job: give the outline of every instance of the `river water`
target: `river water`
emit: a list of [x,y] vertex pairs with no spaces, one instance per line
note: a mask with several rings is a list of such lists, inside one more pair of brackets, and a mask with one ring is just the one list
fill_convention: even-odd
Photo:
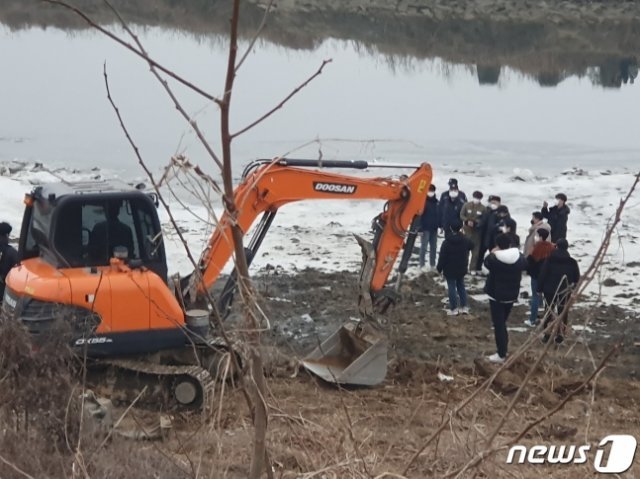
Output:
[[[482,66],[452,62],[426,55],[396,55],[383,53],[360,42],[328,37],[303,50],[260,40],[238,73],[232,110],[232,129],[240,129],[271,108],[318,69],[324,59],[333,59],[319,76],[279,112],[234,142],[234,162],[239,166],[255,159],[287,154],[316,158],[320,149],[325,158],[376,158],[388,161],[426,161],[454,165],[460,162],[543,169],[635,166],[640,156],[640,136],[637,132],[640,86],[633,83],[635,63],[631,69],[631,77],[604,82],[597,65],[587,65],[584,75],[565,75],[552,81],[507,65],[498,70],[499,76],[488,81]],[[106,98],[102,67],[106,63],[112,93],[145,160],[158,170],[176,153],[183,153],[205,167],[212,164],[194,135],[143,62],[96,31],[26,26],[19,28],[0,26],[0,160],[18,159],[45,163],[49,166],[98,167],[129,175],[141,173]],[[174,28],[136,27],[143,42],[154,58],[215,95],[221,95],[227,51],[223,35],[198,35]],[[172,81],[174,89],[218,151],[218,108]],[[247,40],[241,41],[241,52],[247,48]]]

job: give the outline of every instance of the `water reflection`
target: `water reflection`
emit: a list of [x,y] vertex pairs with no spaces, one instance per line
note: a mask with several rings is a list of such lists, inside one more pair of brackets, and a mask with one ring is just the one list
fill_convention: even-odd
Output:
[[[535,167],[545,171],[569,166],[634,165],[640,152],[633,105],[640,101],[640,89],[629,86],[636,81],[639,29],[635,20],[621,21],[615,30],[608,22],[581,25],[577,20],[562,23],[563,41],[557,23],[521,19],[508,21],[491,11],[492,18],[436,18],[426,13],[393,15],[381,7],[376,13],[349,11],[350,2],[304,0],[316,10],[304,10],[298,1],[281,1],[254,53],[239,71],[232,115],[233,130],[241,129],[272,108],[319,67],[324,58],[335,60],[323,73],[271,119],[234,142],[234,160],[241,164],[256,158],[278,156],[295,149],[297,156],[316,156],[321,148],[325,157],[424,161],[454,165],[466,163]],[[1,0],[0,20],[11,27],[0,27],[0,62],[4,73],[0,90],[0,161],[13,158],[67,166],[137,169],[130,149],[105,98],[102,68],[106,59],[113,93],[146,160],[155,168],[162,168],[173,153],[184,153],[197,163],[205,163],[206,153],[141,61],[102,35],[86,30],[80,20],[33,0]],[[146,27],[136,27],[147,49],[160,61],[213,94],[220,94],[227,54],[224,39],[229,1],[205,0],[114,0],[125,16]],[[214,148],[218,148],[219,114],[210,103],[176,85],[176,90],[189,113],[194,113]],[[242,50],[261,21],[264,11],[251,2],[245,3]],[[75,0],[92,6],[91,13],[107,24],[111,17],[99,8],[103,1]],[[315,137],[321,140],[302,151],[296,149]]]
[[[277,45],[299,50],[314,49],[330,38],[355,42],[361,51],[397,59],[404,57],[421,59],[440,58],[451,63],[476,65],[478,82],[482,85],[497,85],[505,68],[513,69],[535,79],[541,87],[554,87],[570,76],[588,77],[593,83],[611,89],[634,83],[638,70],[637,53],[640,49],[640,2],[542,2],[543,7],[532,2],[524,4],[495,0],[480,2],[417,0],[411,2],[312,0],[275,2],[263,37]],[[158,26],[188,32],[200,37],[220,36],[226,32],[231,1],[222,0],[141,0],[134,2],[115,0],[114,4],[129,21],[146,26]],[[33,26],[56,27],[70,30],[87,28],[81,19],[60,9],[34,0],[3,0],[0,4],[0,21],[14,30]],[[262,21],[267,0],[247,0],[243,5],[241,30],[245,38],[252,36]],[[77,0],[75,3],[103,23],[112,23],[113,19],[100,0]]]
[[[620,88],[624,85],[633,85],[638,75],[638,61],[636,57],[629,57],[617,58],[613,57],[606,60],[606,62],[596,67],[586,68],[582,71],[574,74],[580,77],[587,76],[594,85],[600,85],[606,88]],[[494,65],[484,65],[480,64],[476,66],[477,78],[480,85],[499,85],[501,71],[503,67]],[[541,71],[532,75],[532,76],[541,87],[555,87],[567,78],[574,75],[569,73],[560,71]]]

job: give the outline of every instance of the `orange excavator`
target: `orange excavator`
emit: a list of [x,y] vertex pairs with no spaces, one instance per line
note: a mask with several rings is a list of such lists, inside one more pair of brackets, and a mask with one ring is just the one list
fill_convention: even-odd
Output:
[[[39,186],[25,196],[25,208],[19,245],[20,262],[7,276],[2,313],[22,322],[35,337],[44,337],[59,323],[71,329],[73,346],[99,363],[161,381],[164,397],[182,407],[200,406],[204,402],[221,357],[227,352],[209,321],[209,310],[201,305],[233,253],[231,218],[225,212],[200,258],[197,271],[177,282],[169,278],[155,193],[110,181],[62,182]],[[375,313],[383,312],[398,299],[399,283],[407,267],[415,239],[414,220],[422,213],[432,176],[430,165],[369,164],[365,161],[280,159],[255,161],[246,168],[233,196],[238,208],[237,223],[245,234],[261,214],[246,251],[249,264],[255,256],[280,206],[300,200],[342,199],[347,200],[384,199],[384,210],[373,220],[373,242],[357,237],[363,252],[359,304],[362,321],[346,325],[326,340],[302,362],[306,368],[331,382],[375,385],[383,380],[386,373],[386,339],[376,326]],[[410,168],[409,175],[373,178],[339,174],[329,170],[341,168],[364,169],[372,167]],[[229,311],[236,277],[233,271],[223,289],[217,309],[225,316]],[[405,249],[395,285],[386,284],[401,250]]]

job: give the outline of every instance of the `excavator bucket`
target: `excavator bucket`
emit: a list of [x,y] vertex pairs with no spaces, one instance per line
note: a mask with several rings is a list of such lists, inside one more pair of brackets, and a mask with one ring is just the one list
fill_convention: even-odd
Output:
[[374,313],[369,286],[375,265],[375,252],[371,243],[356,235],[355,236],[362,249],[363,261],[359,284],[359,309],[364,321],[346,323],[323,342],[302,361],[305,368],[328,382],[342,384],[372,386],[380,383],[385,379],[387,368],[387,341],[385,336],[372,326]]
[[328,382],[341,384],[371,386],[379,384],[384,380],[387,370],[387,340],[372,327],[360,322],[352,322],[344,325],[324,341],[301,362],[306,369]]

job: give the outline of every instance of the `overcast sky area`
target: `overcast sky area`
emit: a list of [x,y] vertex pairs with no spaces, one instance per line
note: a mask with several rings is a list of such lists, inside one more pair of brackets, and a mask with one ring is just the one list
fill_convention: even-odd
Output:
[[[383,157],[388,160],[424,159],[434,162],[473,157],[480,161],[503,161],[526,168],[533,160],[568,167],[582,161],[633,166],[640,153],[637,112],[640,101],[640,85],[623,85],[621,89],[608,89],[592,84],[588,78],[569,78],[556,87],[545,88],[513,71],[504,72],[498,86],[479,86],[474,68],[459,66],[446,70],[441,62],[411,60],[393,69],[384,57],[359,52],[349,43],[327,40],[315,51],[296,51],[261,43],[240,69],[234,93],[232,124],[238,130],[278,103],[291,90],[318,69],[323,59],[333,58],[322,74],[271,118],[235,142],[235,161],[242,165],[255,158],[277,156],[314,138],[369,139],[405,140],[373,145],[323,142],[324,154],[346,159],[354,155]],[[71,34],[55,29],[32,29],[14,32],[0,26],[0,62],[3,72],[0,93],[0,160],[21,159],[58,166],[97,167],[134,171],[133,157],[106,97],[101,67],[106,60],[113,95],[146,160],[158,169],[177,151],[183,152],[202,165],[209,161],[162,89],[141,60],[97,33],[86,31]],[[141,38],[153,57],[215,95],[222,93],[227,48],[219,39],[199,40],[189,35],[146,28]],[[217,145],[219,125],[216,108],[179,85],[175,89],[207,135]],[[313,156],[317,150],[315,146],[296,155]]]

